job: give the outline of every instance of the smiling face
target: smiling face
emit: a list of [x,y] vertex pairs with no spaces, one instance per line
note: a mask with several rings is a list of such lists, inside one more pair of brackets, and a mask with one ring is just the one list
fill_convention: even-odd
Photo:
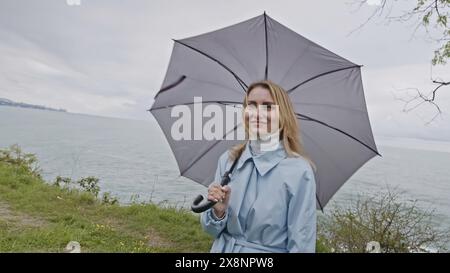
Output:
[[[301,156],[309,162],[315,171],[317,171],[316,166],[306,153],[300,138],[300,130],[296,113],[288,93],[280,85],[268,80],[263,80],[252,83],[248,88],[244,97],[242,114],[246,137],[246,141],[234,146],[230,150],[230,160],[236,160],[244,150],[249,140],[254,140],[251,132],[255,132],[256,136],[261,134],[263,125],[267,125],[269,135],[262,139],[261,150],[263,145],[267,144],[266,140],[270,139],[270,145],[266,145],[269,150],[273,148],[271,144],[273,139],[278,136],[281,143],[289,157],[296,157]],[[266,107],[267,111],[259,111],[259,108]]]
[[245,121],[248,126],[249,133],[250,137],[255,137],[259,138],[263,137],[268,134],[274,132],[278,129],[278,121],[279,115],[278,106],[275,102],[269,90],[261,86],[257,86],[250,90],[247,96],[247,105],[245,108],[244,113]]

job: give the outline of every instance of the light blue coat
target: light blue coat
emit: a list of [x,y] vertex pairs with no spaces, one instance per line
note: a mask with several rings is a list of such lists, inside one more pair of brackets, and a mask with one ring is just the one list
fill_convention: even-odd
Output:
[[[288,157],[281,141],[276,150],[256,155],[252,154],[248,142],[240,158],[232,175],[229,185],[231,189],[231,193],[228,210],[223,219],[219,220],[210,209],[201,214],[201,223],[204,230],[216,238],[215,239],[210,252],[315,252],[316,234],[316,187],[314,174],[310,164],[302,157]],[[222,175],[229,169],[232,163],[228,158],[228,150],[219,159],[214,181],[220,183]]]

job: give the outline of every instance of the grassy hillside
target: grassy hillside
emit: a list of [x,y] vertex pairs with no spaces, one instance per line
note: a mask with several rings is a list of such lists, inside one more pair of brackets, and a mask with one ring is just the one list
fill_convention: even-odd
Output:
[[134,204],[127,206],[105,203],[98,199],[93,193],[72,188],[53,185],[44,182],[36,172],[26,164],[22,154],[22,159],[10,160],[4,156],[0,163],[0,252],[61,252],[69,241],[78,241],[81,245],[82,252],[208,252],[213,239],[201,229],[198,216],[180,209],[159,207],[153,204]]

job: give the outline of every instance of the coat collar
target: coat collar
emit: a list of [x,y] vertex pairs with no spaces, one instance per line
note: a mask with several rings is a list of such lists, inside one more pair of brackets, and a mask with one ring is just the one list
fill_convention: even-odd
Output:
[[242,168],[244,164],[248,160],[253,159],[255,165],[260,175],[263,176],[279,163],[283,159],[287,157],[287,154],[284,148],[283,142],[281,141],[276,149],[272,151],[268,151],[258,155],[252,155],[250,148],[249,141],[247,141],[245,148],[240,157],[236,167],[238,169]]

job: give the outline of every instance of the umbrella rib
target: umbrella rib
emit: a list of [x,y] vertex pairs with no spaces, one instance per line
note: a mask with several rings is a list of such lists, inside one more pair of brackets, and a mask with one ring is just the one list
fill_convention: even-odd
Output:
[[229,90],[230,90],[237,93],[241,95],[242,93],[235,89],[225,85],[219,84],[215,82],[205,80],[192,77],[188,77],[189,80],[197,81],[198,82],[215,86]]
[[190,102],[175,104],[171,104],[169,105],[152,108],[147,111],[150,111],[164,109],[181,105],[189,105],[197,103],[218,103],[224,105],[233,104],[237,104],[242,105],[242,102],[230,101],[219,101],[209,100],[211,101],[206,101]]
[[179,40],[175,40],[174,38],[174,42],[178,43],[197,52],[206,57],[216,62],[234,76],[237,81],[243,89],[244,93],[245,93],[248,86],[240,77],[229,68],[221,62],[213,57],[198,49],[184,43]]
[[240,94],[241,94],[241,92],[237,90],[227,86],[218,84],[214,82],[199,79],[189,76],[188,78],[186,75],[182,75],[177,81],[167,86],[162,88],[155,96],[154,99],[156,99],[160,94],[161,93],[169,90],[177,86],[183,82],[186,79],[198,82],[215,86],[236,92]]
[[316,199],[323,214],[324,210],[324,209],[317,194],[317,191],[315,195],[316,197]]
[[265,10],[264,13],[264,18],[265,36],[265,52],[266,56],[265,73],[265,80],[269,79],[268,78],[268,41],[267,24],[267,18]]
[[177,81],[167,86],[162,88],[155,96],[154,99],[156,99],[161,93],[166,91],[175,87],[185,80],[186,79],[186,75],[182,75]]
[[310,78],[300,83],[286,91],[288,93],[290,93],[302,85],[308,82],[323,76],[337,72],[345,70],[354,68],[361,67],[361,65],[355,65],[347,67],[332,70],[330,71],[325,72]]
[[309,116],[297,113],[295,113],[297,117],[298,117],[303,120],[312,121],[316,122],[330,128],[339,132],[353,139],[361,144],[378,155],[381,156],[378,152],[371,147],[355,137],[346,132],[328,124],[322,121],[309,117]]
[[199,160],[216,145],[221,142],[221,140],[223,139],[229,134],[233,132],[237,129],[237,127],[241,125],[243,123],[238,123],[233,129],[228,132],[225,133],[222,137],[222,139],[221,139],[217,140],[209,147],[203,152],[194,160],[182,171],[181,170],[180,175],[184,175],[186,171],[187,171]]

